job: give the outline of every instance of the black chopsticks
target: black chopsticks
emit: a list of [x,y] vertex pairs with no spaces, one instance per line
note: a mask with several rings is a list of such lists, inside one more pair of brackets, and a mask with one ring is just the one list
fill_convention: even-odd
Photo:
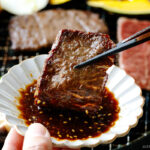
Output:
[[136,46],[149,40],[150,40],[150,26],[138,32],[122,41],[118,43],[116,47],[113,48],[98,55],[75,66],[73,67],[76,68],[80,68],[94,63],[98,61],[103,57],[115,54],[122,51],[127,50],[129,48]]

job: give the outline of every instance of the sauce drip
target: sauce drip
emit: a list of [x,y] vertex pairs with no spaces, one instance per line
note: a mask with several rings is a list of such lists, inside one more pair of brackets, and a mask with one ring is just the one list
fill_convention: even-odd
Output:
[[72,110],[64,110],[59,108],[55,108],[51,106],[45,107],[43,108],[35,105],[34,102],[34,95],[36,84],[37,81],[35,81],[31,84],[27,85],[25,91],[24,89],[20,89],[19,91],[21,95],[22,96],[17,99],[19,99],[19,103],[18,108],[20,111],[20,118],[24,119],[26,124],[29,125],[32,123],[37,122],[41,123],[45,126],[46,126],[50,133],[52,137],[54,137],[60,139],[67,139],[71,140],[82,139],[86,139],[90,137],[96,137],[105,132],[109,130],[115,123],[115,122],[118,118],[118,114],[120,110],[119,105],[118,107],[118,102],[114,97],[113,93],[111,93],[106,87],[105,92],[101,105],[99,107],[99,111],[94,115],[89,117],[88,112],[82,113],[84,112],[79,112]]

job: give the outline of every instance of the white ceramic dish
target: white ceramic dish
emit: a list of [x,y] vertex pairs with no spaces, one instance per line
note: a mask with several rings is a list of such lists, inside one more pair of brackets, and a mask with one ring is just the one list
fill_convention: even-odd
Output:
[[[119,102],[120,109],[119,118],[116,122],[114,126],[107,132],[95,138],[89,138],[85,140],[77,140],[73,141],[65,140],[58,140],[52,136],[52,141],[54,145],[62,147],[78,148],[81,147],[93,147],[103,143],[103,144],[110,143],[118,137],[126,135],[132,127],[136,126],[138,119],[143,115],[143,109],[144,99],[141,95],[141,90],[135,83],[134,79],[128,75],[121,69],[113,65],[108,71],[109,77],[107,84],[107,86],[111,92],[112,91]],[[18,103],[15,98],[16,97],[20,96],[18,89],[23,88],[28,84],[32,82],[33,80],[38,78],[42,69],[44,62],[48,55],[40,55],[33,58],[25,60],[21,63],[11,68],[8,73],[1,78],[0,83],[0,111],[5,114],[5,118],[9,124],[16,127],[18,132],[23,135],[26,132],[27,128],[24,122],[24,120],[18,119],[18,115],[21,113],[17,110],[16,105]]]

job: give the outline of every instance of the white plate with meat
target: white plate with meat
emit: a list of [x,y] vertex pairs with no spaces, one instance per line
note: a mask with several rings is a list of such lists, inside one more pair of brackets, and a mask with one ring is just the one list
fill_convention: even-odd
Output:
[[[52,141],[55,146],[62,147],[78,148],[81,147],[93,147],[99,144],[104,144],[113,142],[117,137],[123,136],[127,134],[131,128],[137,125],[138,119],[142,116],[143,112],[144,99],[141,95],[141,89],[135,83],[133,78],[126,74],[126,72],[118,67],[113,65],[112,67],[108,69],[107,74],[108,72],[108,80],[106,86],[114,95],[118,102],[120,110],[118,114],[118,118],[111,127],[107,131],[103,133],[98,136],[90,136],[85,139],[73,139],[75,140],[67,139],[59,139],[52,135]],[[0,111],[5,114],[5,118],[11,126],[15,126],[17,130],[20,134],[24,135],[27,129],[26,121],[20,118],[20,112],[17,106],[20,103],[17,101],[17,97],[20,97],[19,89],[25,89],[26,85],[27,85],[34,81],[38,79],[41,73],[44,63],[44,62],[48,55],[40,55],[33,58],[28,59],[17,65],[11,68],[7,74],[3,76],[0,82]]]

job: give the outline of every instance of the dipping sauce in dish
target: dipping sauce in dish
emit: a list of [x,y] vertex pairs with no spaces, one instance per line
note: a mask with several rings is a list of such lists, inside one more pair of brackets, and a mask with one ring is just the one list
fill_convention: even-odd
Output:
[[26,89],[20,89],[19,91],[21,95],[22,96],[17,99],[19,99],[19,103],[18,108],[20,111],[20,118],[24,119],[26,124],[29,125],[32,123],[37,122],[41,123],[45,126],[46,126],[49,131],[51,134],[51,136],[60,139],[66,139],[73,140],[82,139],[86,139],[90,137],[96,137],[110,129],[110,127],[114,126],[115,122],[119,117],[119,113],[120,109],[117,101],[112,93],[106,88],[104,94],[102,102],[100,106],[99,105],[99,110],[96,114],[92,116],[88,116],[88,111],[84,113],[72,110],[66,110],[59,108],[55,108],[51,106],[43,107],[44,108],[35,105],[34,102],[34,94],[36,86],[37,81],[35,80],[34,82],[26,86]]

